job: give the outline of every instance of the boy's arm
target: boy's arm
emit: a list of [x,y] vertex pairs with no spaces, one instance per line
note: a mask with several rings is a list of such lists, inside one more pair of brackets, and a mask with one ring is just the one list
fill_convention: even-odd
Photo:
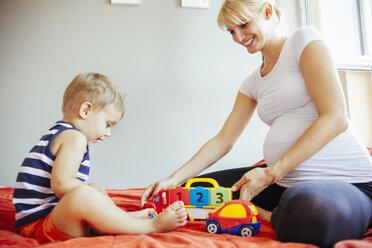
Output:
[[83,158],[86,151],[87,143],[86,137],[81,133],[75,130],[66,130],[57,136],[53,142],[51,148],[53,153],[56,157],[54,163],[51,176],[51,188],[57,197],[61,198],[69,191],[75,187],[79,185],[83,184],[83,182],[76,178],[77,173]]

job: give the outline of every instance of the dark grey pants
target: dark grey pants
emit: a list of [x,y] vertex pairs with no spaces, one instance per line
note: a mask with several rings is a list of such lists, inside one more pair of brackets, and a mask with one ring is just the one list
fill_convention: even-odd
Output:
[[[264,190],[252,200],[254,204],[262,208],[273,212],[271,221],[274,229],[279,240],[285,242],[297,242],[313,244],[323,247],[332,247],[336,242],[347,239],[360,239],[367,230],[372,219],[372,182],[368,183],[351,184],[336,180],[315,180],[297,184],[287,189],[274,184],[268,187]],[[198,176],[205,177],[214,178],[221,186],[230,187],[242,177],[247,171],[257,167],[249,167],[218,171]],[[239,191],[233,194],[234,199],[239,198]]]

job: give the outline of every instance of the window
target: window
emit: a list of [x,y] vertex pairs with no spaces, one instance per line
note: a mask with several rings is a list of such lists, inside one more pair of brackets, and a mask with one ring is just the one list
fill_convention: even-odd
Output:
[[359,20],[360,20],[356,0],[329,0],[318,2],[318,9],[314,15],[318,20],[317,26],[325,39],[331,44],[336,56],[341,54],[344,56],[352,57],[364,55],[363,45]]
[[304,25],[309,25],[313,26],[319,30],[324,38],[328,43],[335,57],[337,65],[339,69],[356,70],[363,70],[372,71],[372,5],[371,0],[286,0],[277,0],[277,3],[283,8],[285,17],[289,17],[286,22],[292,27],[298,27]]
[[241,204],[230,204],[232,205],[228,205],[220,212],[220,216],[223,217],[230,217],[239,218],[243,218],[247,217],[245,209]]

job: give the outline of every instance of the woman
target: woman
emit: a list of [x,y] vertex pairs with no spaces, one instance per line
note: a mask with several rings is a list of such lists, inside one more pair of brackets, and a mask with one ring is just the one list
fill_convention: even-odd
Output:
[[216,178],[222,186],[232,185],[232,191],[240,191],[240,199],[251,201],[260,207],[260,217],[270,220],[280,241],[310,243],[324,247],[331,246],[341,239],[360,238],[367,229],[372,217],[372,160],[367,150],[351,128],[347,115],[342,89],[334,62],[328,48],[317,31],[310,27],[302,27],[289,36],[283,35],[280,12],[268,2],[263,0],[226,0],[221,9],[218,18],[218,25],[230,32],[234,41],[242,45],[252,54],[261,52],[264,61],[259,68],[245,79],[239,91],[232,111],[219,133],[211,139],[185,164],[166,179],[150,185],[141,197],[143,203],[160,190],[182,184],[188,179],[194,177],[227,154],[246,126],[256,108],[260,119],[270,126],[263,148],[267,166],[251,168],[241,168],[212,173],[205,176]]

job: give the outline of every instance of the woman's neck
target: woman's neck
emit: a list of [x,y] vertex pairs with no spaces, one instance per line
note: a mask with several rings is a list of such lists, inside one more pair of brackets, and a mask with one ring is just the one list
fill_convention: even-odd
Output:
[[273,68],[277,62],[277,60],[278,60],[287,38],[286,36],[277,36],[269,41],[261,52],[263,56],[263,61],[261,69],[261,75],[264,76],[268,74]]
[[274,37],[276,38],[270,40],[268,44],[261,50],[261,52],[264,58],[264,64],[275,64],[278,59],[286,41],[287,37],[283,36],[279,36],[281,37]]

